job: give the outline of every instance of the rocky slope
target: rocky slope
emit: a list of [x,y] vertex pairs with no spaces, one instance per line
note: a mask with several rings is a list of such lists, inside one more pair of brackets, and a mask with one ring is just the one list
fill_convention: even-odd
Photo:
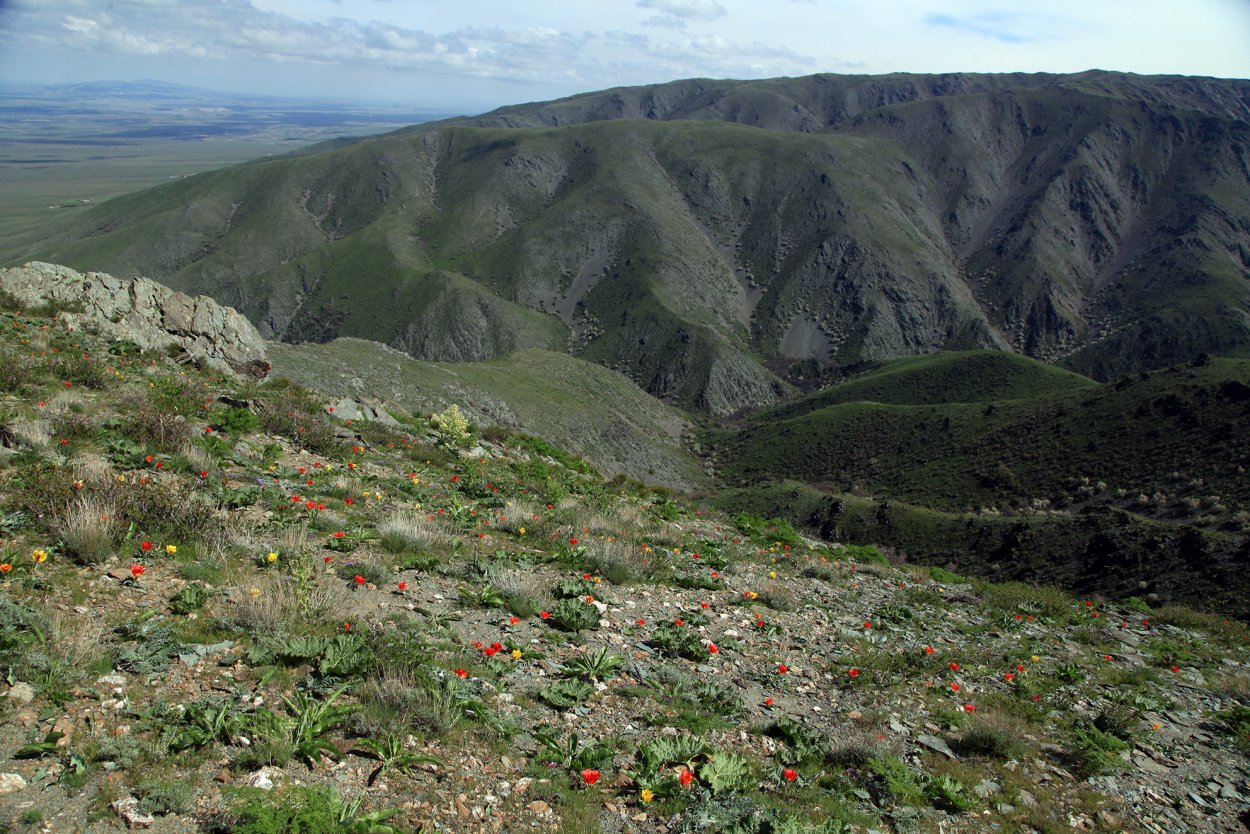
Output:
[[622,371],[652,395],[717,416],[763,406],[860,363],[948,348],[1006,347],[1104,379],[1209,354],[1250,354],[1250,129],[1246,81],[1090,73],[1066,75],[824,77],[751,82],[694,81],[606,92],[412,129],[315,153],[216,172],[110,203],[3,255],[4,261],[35,254],[70,264],[152,276],[182,290],[208,293],[248,314],[267,337],[296,341],[351,336],[375,339],[427,360],[481,360],[521,348],[564,350]]
[[1213,834],[1235,830],[1250,808],[1250,635],[1243,624],[1170,606],[1069,596],[1048,588],[983,582],[891,561],[877,550],[801,537],[786,525],[747,514],[732,517],[597,478],[560,453],[504,433],[468,438],[450,418],[385,425],[335,419],[340,399],[177,364],[74,328],[59,316],[7,304],[0,311],[0,402],[17,454],[0,471],[0,828],[15,832],[394,834],[401,831],[826,834],[1085,830]]

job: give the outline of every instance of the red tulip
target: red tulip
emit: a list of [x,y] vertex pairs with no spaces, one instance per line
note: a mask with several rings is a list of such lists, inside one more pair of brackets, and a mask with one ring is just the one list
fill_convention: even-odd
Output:
[[136,579],[144,573],[146,569],[144,565],[138,564],[133,564],[130,570],[132,574]]
[[588,769],[581,770],[581,776],[586,785],[594,785],[600,778],[600,773],[598,770]]
[[684,768],[679,775],[678,780],[682,788],[687,788],[693,780],[694,777],[690,770]]
[[797,778],[797,773],[794,769],[786,768],[783,772],[784,778],[788,781],[795,781]]

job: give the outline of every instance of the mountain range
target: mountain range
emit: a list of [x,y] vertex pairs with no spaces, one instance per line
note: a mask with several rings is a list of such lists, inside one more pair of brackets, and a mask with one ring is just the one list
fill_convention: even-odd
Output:
[[354,336],[375,340],[427,361],[486,360],[526,347],[567,353],[614,368],[665,402],[718,417],[766,407],[874,362],[947,349],[1006,348],[1104,381],[1210,354],[1250,356],[1250,81],[1091,72],[1077,74],[818,76],[748,82],[696,80],[612,90],[422,125],[367,139],[333,142],[291,156],[215,171],[122,198],[47,227],[0,255],[6,264],[38,258],[83,268],[149,276],[180,290],[208,294],[245,312],[266,337],[295,342]]

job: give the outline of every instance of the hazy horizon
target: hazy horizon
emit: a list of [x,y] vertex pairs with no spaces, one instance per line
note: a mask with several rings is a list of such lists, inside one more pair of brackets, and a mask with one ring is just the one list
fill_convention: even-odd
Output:
[[293,97],[365,100],[392,105],[473,111],[603,89],[695,77],[747,79],[820,73],[1075,72],[1090,70],[1250,78],[1250,4],[1234,0],[1198,0],[1181,8],[1166,2],[1056,0],[1040,9],[1024,10],[1004,0],[900,1],[885,8],[835,0],[774,0],[766,11],[740,0],[617,0],[593,6],[548,0],[518,6],[498,0],[451,5],[397,0],[222,0],[213,4],[174,0],[114,0],[103,7],[88,0],[0,0],[0,83],[42,84],[152,80],[227,92]]

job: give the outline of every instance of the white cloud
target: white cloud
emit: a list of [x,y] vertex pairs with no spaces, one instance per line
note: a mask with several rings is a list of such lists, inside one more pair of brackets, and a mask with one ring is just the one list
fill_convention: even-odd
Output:
[[694,76],[751,78],[828,71],[1074,71],[1094,66],[1132,71],[1249,76],[1250,5],[1241,0],[1191,0],[1182,12],[1165,0],[1053,0],[1042,9],[1024,13],[1004,0],[902,0],[870,7],[841,0],[791,0],[767,5],[741,0],[628,0],[591,4],[554,0],[474,0],[458,3],[415,0],[361,3],[313,0],[0,0],[0,78],[35,80],[37,70],[58,80],[153,77],[210,87],[223,84],[270,92],[454,98],[467,90],[479,101],[505,102]]
[[710,20],[727,15],[726,9],[714,0],[638,0],[637,7],[653,10],[676,18]]

